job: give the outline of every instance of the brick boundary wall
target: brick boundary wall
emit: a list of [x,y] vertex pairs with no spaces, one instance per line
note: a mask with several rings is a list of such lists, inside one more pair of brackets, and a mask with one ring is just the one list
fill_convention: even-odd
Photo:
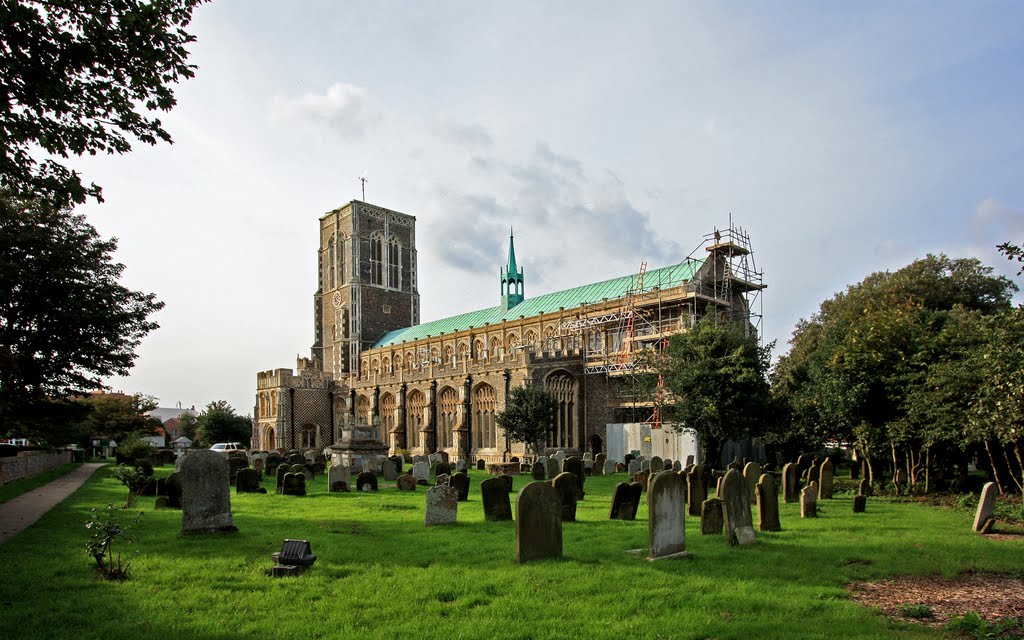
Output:
[[0,487],[13,481],[34,476],[49,470],[72,462],[72,451],[66,451],[50,452],[46,451],[26,451],[18,453],[15,457],[6,457],[0,458]]

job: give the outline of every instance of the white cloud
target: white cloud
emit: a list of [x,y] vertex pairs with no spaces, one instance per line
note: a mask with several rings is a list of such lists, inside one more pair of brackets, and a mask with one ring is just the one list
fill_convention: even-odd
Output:
[[324,93],[307,93],[299,97],[292,98],[280,96],[275,97],[271,105],[271,118],[277,121],[290,121],[295,120],[306,121],[315,125],[325,124],[331,127],[344,138],[357,138],[362,136],[378,118],[367,110],[367,89],[346,83],[338,82],[328,87]]

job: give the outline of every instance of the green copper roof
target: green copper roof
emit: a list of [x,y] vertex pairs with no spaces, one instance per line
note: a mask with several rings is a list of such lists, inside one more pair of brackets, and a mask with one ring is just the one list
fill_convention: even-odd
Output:
[[510,227],[510,237],[508,257],[508,263],[506,269],[506,275],[510,277],[517,275],[518,271],[515,256],[512,230]]
[[[373,348],[397,344],[403,341],[413,341],[431,336],[435,337],[442,333],[449,334],[473,327],[482,328],[485,323],[496,324],[506,320],[516,320],[521,316],[530,317],[562,308],[570,310],[586,303],[597,303],[606,298],[611,299],[621,298],[635,285],[637,275],[633,274],[609,280],[580,286],[527,299],[507,311],[498,306],[462,314],[388,332],[378,339]],[[666,288],[691,280],[701,265],[701,261],[689,260],[681,263],[649,271],[645,274],[644,289],[649,290],[655,287]]]

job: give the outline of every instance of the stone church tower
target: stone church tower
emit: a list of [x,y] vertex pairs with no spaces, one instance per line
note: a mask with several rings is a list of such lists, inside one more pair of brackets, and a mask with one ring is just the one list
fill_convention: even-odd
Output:
[[349,375],[358,374],[359,354],[385,333],[395,329],[419,324],[420,302],[417,286],[417,255],[415,245],[415,217],[354,200],[320,218],[320,246],[318,254],[318,287],[314,297],[315,337],[311,352],[315,367],[342,383]]

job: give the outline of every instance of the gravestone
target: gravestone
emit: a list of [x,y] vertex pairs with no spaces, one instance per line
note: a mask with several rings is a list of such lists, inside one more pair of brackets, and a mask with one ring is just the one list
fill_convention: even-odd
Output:
[[514,478],[510,475],[505,474],[498,476],[498,479],[504,481],[506,484],[509,492],[511,493],[513,490]]
[[607,458],[604,462],[604,466],[603,473],[606,475],[612,475],[618,471],[618,466],[622,463],[617,463]]
[[561,506],[561,518],[563,522],[574,522],[576,518],[578,485],[579,480],[576,475],[570,472],[561,472],[555,479],[550,482],[558,494]]
[[512,514],[509,489],[506,483],[498,478],[490,478],[480,482],[480,490],[484,513],[486,521],[492,522],[512,520]]
[[763,532],[768,531],[781,531],[781,525],[779,515],[778,497],[774,477],[771,473],[761,474],[760,480],[756,486],[756,502],[759,520],[759,530]]
[[560,471],[567,456],[566,451],[559,449],[552,457],[558,461]]
[[862,495],[858,495],[853,497],[853,513],[861,513],[865,512],[866,506],[866,496]]
[[976,516],[973,525],[973,531],[980,533],[991,529],[990,520],[995,521],[993,516],[998,490],[997,485],[993,482],[988,482],[983,486],[979,500]]
[[856,460],[852,460],[850,464],[849,471],[849,478],[852,480],[858,480],[860,477],[860,463]]
[[452,524],[457,521],[457,511],[458,495],[455,488],[445,485],[436,485],[428,490],[426,495],[425,526]]
[[585,473],[583,461],[577,457],[574,456],[566,458],[563,464],[563,472],[571,473],[575,475],[577,480],[577,492],[576,496],[577,500],[583,500],[585,495],[584,487],[585,479]]
[[439,457],[440,461],[446,464],[450,464],[450,458],[448,452],[444,451],[440,451],[435,454]]
[[756,538],[753,528],[750,495],[748,487],[744,478],[738,470],[730,469],[722,479],[721,488],[721,497],[723,501],[724,531],[727,543],[731,545],[748,545],[756,542]]
[[248,468],[239,470],[236,479],[236,493],[266,493],[266,491],[260,487],[260,474],[257,470]]
[[486,469],[486,463],[484,459],[478,459],[476,465],[477,470],[481,470],[481,471]]
[[435,485],[449,485],[450,475],[446,474],[440,474],[435,477]]
[[413,465],[419,462],[427,463],[428,467],[430,463],[429,456],[425,455],[414,455],[412,458]]
[[817,513],[816,505],[817,499],[817,485],[810,485],[803,488],[801,492],[801,518],[817,518]]
[[401,491],[415,491],[417,484],[416,480],[412,475],[407,474],[397,477],[396,483],[397,489]]
[[677,460],[673,462],[672,466],[672,470],[677,473],[683,470],[683,468],[681,462]]
[[609,519],[631,520],[635,520],[636,514],[641,501],[642,489],[637,483],[628,484],[623,482],[617,484],[614,490],[609,511]]
[[691,466],[695,464],[695,457],[693,454],[689,454],[686,458],[686,465],[687,467]]
[[623,463],[617,463],[619,462],[615,463],[614,473],[620,473],[627,472],[627,466]]
[[548,480],[553,480],[561,471],[561,463],[559,459],[555,457],[549,457],[545,464],[546,478]]
[[306,476],[301,473],[295,473],[289,472],[284,475],[281,492],[283,495],[306,496]]
[[633,481],[638,483],[642,486],[644,491],[646,492],[648,483],[651,475],[649,470],[641,470],[634,475],[632,479]]
[[870,483],[867,477],[861,479],[859,486],[859,495],[867,497],[872,495],[872,488]]
[[702,503],[701,516],[701,535],[722,535],[724,524],[724,506],[723,501],[719,498],[711,498],[706,500]]
[[299,465],[304,464],[305,460],[304,456],[300,453],[291,453],[288,457],[288,461],[289,465]]
[[532,467],[531,476],[534,481],[542,481],[546,479],[546,475],[545,464],[540,462],[536,462]]
[[451,467],[449,463],[444,461],[436,463],[433,468],[433,472],[435,477],[442,475],[451,475]]
[[455,469],[456,473],[465,473],[468,468],[466,460],[461,459],[456,461]]
[[628,463],[627,472],[630,477],[634,476],[634,475],[640,471],[641,467],[641,461],[634,459]]
[[383,479],[386,481],[396,481],[400,471],[397,470],[393,461],[389,459],[383,465]]
[[676,473],[670,471],[657,474],[653,477],[648,493],[649,517],[649,551],[648,560],[655,560],[685,555],[686,480]]
[[833,488],[834,468],[830,459],[826,458],[819,467],[819,499],[832,499],[833,493]]
[[289,472],[294,473],[301,474],[305,476],[306,483],[312,481],[313,477],[312,470],[300,464],[294,464],[290,466]]
[[605,464],[607,459],[604,453],[600,453],[595,456],[592,471],[593,475],[605,475]]
[[588,451],[583,454],[582,459],[585,462],[589,461],[593,461],[593,454]]
[[167,498],[167,507],[174,509],[182,509],[182,488],[180,472],[175,472],[166,477],[164,487]]
[[460,502],[468,500],[468,496],[470,485],[470,477],[464,472],[457,472],[450,477],[448,484],[456,490],[457,494],[457,500]]
[[664,463],[663,459],[659,456],[653,456],[651,457],[648,469],[653,473],[662,471],[664,468]]
[[337,464],[332,464],[327,470],[328,492],[348,492],[351,479],[350,469],[347,465]]
[[687,485],[688,507],[689,515],[694,516],[700,516],[702,512],[702,505],[707,496],[706,486],[704,482],[703,470],[697,466],[692,466],[687,474]]
[[760,465],[755,462],[749,462],[744,465],[743,471],[743,475],[748,488],[751,502],[755,501],[756,495],[756,486],[763,472]]
[[807,482],[808,486],[811,482],[817,483],[819,479],[820,469],[820,462],[815,458],[812,463],[811,467],[807,470]]
[[795,463],[788,463],[783,466],[782,474],[783,492],[783,499],[785,503],[793,503],[799,501],[799,482],[798,465]]
[[278,467],[282,462],[282,457],[276,453],[269,453],[266,458],[265,465],[265,472],[269,475],[276,476]]
[[584,460],[582,462],[585,475],[593,475],[593,470],[594,464],[592,460]]
[[562,536],[561,503],[558,492],[552,485],[546,482],[530,482],[517,494],[515,526],[516,536],[516,559],[519,564],[542,558],[558,558],[562,556]]
[[181,534],[190,534],[237,531],[230,511],[229,470],[227,460],[215,452],[208,450],[198,450],[188,455],[182,465],[180,475],[180,481],[182,489],[182,519]]
[[640,472],[651,472],[651,465],[649,460],[644,459],[640,461]]
[[412,475],[418,484],[421,481],[425,482],[429,481],[429,473],[430,471],[428,463],[424,461],[419,461],[414,463],[412,471]]
[[357,475],[356,486],[357,492],[374,492],[378,491],[378,482],[376,476],[373,472],[365,471]]

